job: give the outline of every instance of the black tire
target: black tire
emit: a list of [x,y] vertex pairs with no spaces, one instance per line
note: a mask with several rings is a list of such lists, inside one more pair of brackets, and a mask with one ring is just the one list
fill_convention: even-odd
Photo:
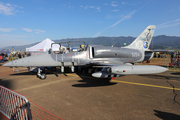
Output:
[[38,77],[42,80],[46,79],[46,74],[42,73],[40,77]]

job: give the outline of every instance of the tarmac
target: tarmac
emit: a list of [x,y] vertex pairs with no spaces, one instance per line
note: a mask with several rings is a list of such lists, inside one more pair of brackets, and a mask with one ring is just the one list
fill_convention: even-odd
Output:
[[15,68],[20,70],[19,72],[13,73],[13,68],[2,67],[0,63],[0,84],[17,92],[22,94],[35,103],[48,111],[65,120],[132,120],[163,120],[180,120],[180,73],[167,71],[167,72],[159,74],[145,75],[129,75],[115,78],[109,82],[105,80],[100,80],[92,77],[88,74],[76,73],[59,74],[49,73],[48,72],[47,77],[44,81],[36,77],[35,73],[28,72],[27,68]]

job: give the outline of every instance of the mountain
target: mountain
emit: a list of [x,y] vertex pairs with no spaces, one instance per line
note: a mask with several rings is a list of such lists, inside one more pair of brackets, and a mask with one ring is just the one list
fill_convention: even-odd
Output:
[[[56,40],[52,40],[56,43],[58,43],[64,41],[85,41],[87,45],[88,44],[98,45],[111,46],[118,47],[123,46],[123,43],[127,43],[125,44],[128,45],[136,38],[134,37],[129,36],[127,37],[122,36],[118,37],[105,37],[101,36],[103,37],[89,38],[71,38]],[[180,37],[172,36],[161,35],[157,36],[154,36],[151,43],[150,48],[151,49],[180,49]],[[32,44],[21,46],[14,46],[15,50],[19,50],[23,51],[27,50],[25,49],[39,43],[34,43]],[[10,47],[1,48],[0,50],[3,49],[12,49],[12,46],[8,46]]]
[[167,48],[172,49],[180,49],[180,37],[175,36],[171,36],[162,35],[154,37],[153,38],[151,44],[152,44],[151,47],[153,47],[157,48],[159,45],[159,47],[163,47],[165,49],[169,49]]
[[2,48],[0,48],[0,50],[5,49],[13,50],[12,49],[12,47],[14,47],[15,51],[26,51],[26,48],[33,46],[39,43],[40,42],[36,42],[36,43],[29,44],[27,45],[17,46],[10,46]]

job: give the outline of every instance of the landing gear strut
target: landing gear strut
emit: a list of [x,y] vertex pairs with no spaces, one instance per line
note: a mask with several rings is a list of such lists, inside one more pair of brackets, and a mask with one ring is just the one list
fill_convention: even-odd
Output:
[[37,77],[43,80],[46,79],[46,75],[44,71],[43,73],[43,70],[42,70],[39,68],[38,67]]

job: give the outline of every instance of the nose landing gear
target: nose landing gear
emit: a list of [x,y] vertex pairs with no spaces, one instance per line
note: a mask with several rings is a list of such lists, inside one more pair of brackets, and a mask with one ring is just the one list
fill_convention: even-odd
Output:
[[41,68],[38,68],[37,77],[41,79],[42,80],[46,79],[45,69],[41,70]]

